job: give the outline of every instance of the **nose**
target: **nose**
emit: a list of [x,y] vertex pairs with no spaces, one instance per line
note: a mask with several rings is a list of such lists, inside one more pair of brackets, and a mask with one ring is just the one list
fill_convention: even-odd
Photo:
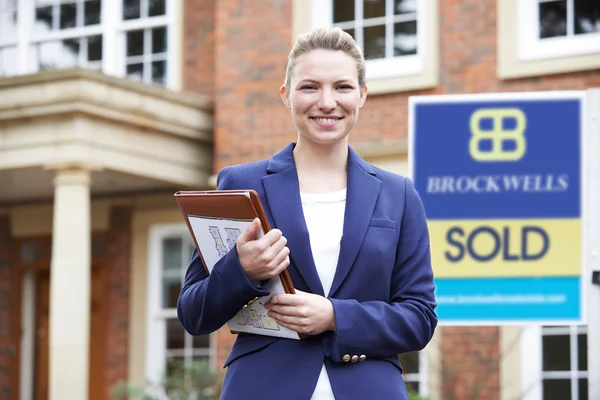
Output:
[[323,89],[322,91],[321,89],[321,95],[320,97],[317,105],[319,109],[325,112],[330,112],[334,110],[336,106],[336,102],[333,94],[331,90],[327,89]]

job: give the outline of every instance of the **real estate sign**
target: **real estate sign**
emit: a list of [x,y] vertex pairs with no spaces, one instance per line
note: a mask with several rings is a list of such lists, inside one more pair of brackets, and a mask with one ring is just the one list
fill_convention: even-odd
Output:
[[428,220],[440,323],[448,325],[555,324],[582,323],[584,319],[582,274],[584,262],[582,232],[584,178],[582,140],[585,92],[532,92],[470,95],[417,96],[410,99],[410,174],[423,201]]

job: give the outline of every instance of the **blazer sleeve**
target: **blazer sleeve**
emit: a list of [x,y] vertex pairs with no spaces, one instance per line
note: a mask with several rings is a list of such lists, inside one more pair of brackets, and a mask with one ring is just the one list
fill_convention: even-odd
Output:
[[422,350],[431,339],[437,324],[436,306],[432,266],[431,265],[429,236],[423,204],[410,179],[405,179],[405,205],[398,246],[396,250],[395,266],[393,271],[390,302],[378,301],[359,302],[351,299],[330,299],[334,308],[336,323],[336,331],[331,333],[328,339],[329,356],[335,361],[341,361],[345,354],[379,358],[392,357],[402,353]]
[[[236,315],[239,310],[252,299],[268,295],[269,292],[253,285],[247,277],[240,263],[237,253],[237,249],[235,245],[229,252],[216,263],[209,277],[203,263],[195,249],[191,261],[186,273],[182,289],[177,302],[177,310],[178,318],[185,330],[192,335],[200,335],[212,333],[222,327],[225,323]],[[238,189],[233,167],[225,167],[219,174],[217,180],[217,189]]]

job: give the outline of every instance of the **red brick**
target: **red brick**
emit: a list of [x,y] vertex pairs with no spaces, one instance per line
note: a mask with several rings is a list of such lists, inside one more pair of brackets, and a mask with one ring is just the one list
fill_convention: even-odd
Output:
[[9,216],[5,215],[0,215],[0,399],[10,398],[16,388],[11,388],[12,372],[12,353],[11,349],[12,341],[12,332],[13,326],[12,321],[12,298],[14,293],[11,289],[12,275],[12,261],[10,256],[12,253],[12,242]]
[[106,381],[107,393],[111,393],[113,386],[121,380],[127,380],[128,359],[129,309],[130,296],[131,262],[132,220],[132,208],[127,206],[111,208],[110,223],[106,238],[106,274],[107,296],[106,309],[107,313],[106,338]]

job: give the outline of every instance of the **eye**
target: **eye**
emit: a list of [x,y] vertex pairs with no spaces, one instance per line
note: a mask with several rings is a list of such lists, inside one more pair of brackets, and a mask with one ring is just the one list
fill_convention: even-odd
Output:
[[316,90],[316,86],[312,85],[305,85],[301,86],[300,90]]
[[350,85],[346,84],[343,84],[338,86],[338,89],[345,90],[351,90],[354,88]]

